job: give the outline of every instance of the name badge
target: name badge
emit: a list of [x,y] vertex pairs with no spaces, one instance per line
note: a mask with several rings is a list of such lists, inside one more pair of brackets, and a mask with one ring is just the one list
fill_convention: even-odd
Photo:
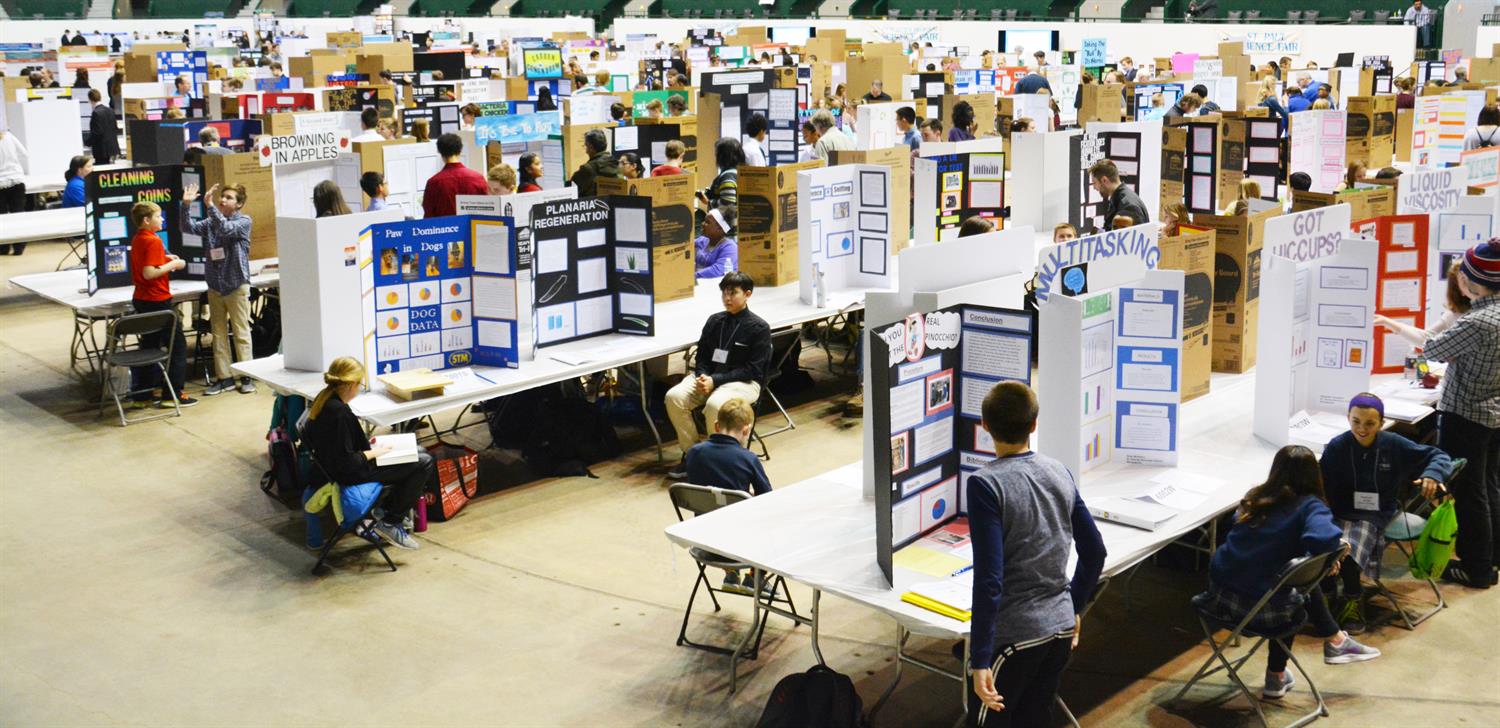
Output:
[[1354,491],[1354,506],[1357,510],[1370,511],[1379,511],[1379,494],[1375,492]]
[[209,248],[209,258],[214,261],[219,261],[225,259],[225,250],[222,248]]
[[712,352],[711,361],[718,364],[722,364],[727,362],[728,352],[726,349],[721,348],[717,348]]

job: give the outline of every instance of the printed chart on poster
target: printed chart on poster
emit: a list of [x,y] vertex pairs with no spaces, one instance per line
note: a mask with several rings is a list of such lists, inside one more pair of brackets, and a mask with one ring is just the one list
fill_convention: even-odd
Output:
[[650,336],[654,333],[654,287],[650,238],[652,209],[649,197],[611,196],[546,202],[535,205],[531,211],[533,292],[532,323],[536,347],[548,346],[607,333],[619,333]]
[[963,221],[974,215],[990,219],[998,230],[1003,227],[1005,157],[1003,151],[1003,138],[991,138],[951,143],[925,142],[919,151],[920,156],[913,161],[914,221],[914,239],[922,241],[943,241],[956,238]]
[[1337,190],[1345,174],[1347,113],[1343,110],[1307,110],[1292,117],[1289,139],[1289,173],[1306,172],[1312,179],[1312,192],[1331,193]]
[[878,558],[883,572],[890,580],[899,551],[963,513],[965,478],[994,458],[995,447],[982,425],[982,402],[996,382],[1011,380],[1029,383],[1034,313],[975,305],[957,305],[931,312],[911,314],[903,321],[872,331],[869,339],[872,362],[869,390],[873,426]]
[[511,368],[518,367],[515,233],[509,218],[467,215],[376,224],[364,230],[372,254],[362,273],[366,369],[379,375],[421,368],[436,370],[473,364]]
[[1082,480],[1086,473],[1110,461],[1133,465],[1177,465],[1178,411],[1181,402],[1182,358],[1181,330],[1184,280],[1183,271],[1147,271],[1135,280],[1117,287],[1099,288],[1077,296],[1054,295],[1040,304],[1041,337],[1038,373],[1042,409],[1048,415],[1040,419],[1037,432],[1038,450],[1059,460]]
[[[1378,241],[1379,253],[1375,313],[1423,329],[1427,326],[1429,215],[1404,215],[1373,218],[1352,223],[1355,232]],[[1404,369],[1407,357],[1413,353],[1412,344],[1395,333],[1377,326],[1373,333],[1373,374],[1401,373]]]
[[891,245],[890,210],[893,205],[890,168],[881,165],[850,164],[798,172],[799,294],[803,303],[814,304],[820,286],[824,296],[848,288],[891,287],[894,280]]
[[1500,199],[1492,195],[1458,197],[1452,207],[1429,216],[1432,222],[1429,232],[1431,240],[1428,255],[1429,282],[1428,287],[1427,318],[1431,321],[1439,320],[1446,309],[1446,289],[1450,271],[1468,249],[1495,236],[1500,229],[1494,222],[1500,217]]

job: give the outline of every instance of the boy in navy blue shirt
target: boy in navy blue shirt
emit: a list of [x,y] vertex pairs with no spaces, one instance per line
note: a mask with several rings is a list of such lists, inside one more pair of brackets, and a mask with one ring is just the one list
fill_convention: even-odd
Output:
[[[731,399],[719,408],[714,426],[715,431],[706,441],[693,446],[686,454],[687,481],[693,484],[749,492],[759,496],[771,491],[771,486],[760,461],[747,447],[754,416],[752,406],[743,399]],[[738,572],[726,570],[724,590],[750,594],[750,589],[742,585]],[[747,579],[748,585],[753,588],[753,579]]]
[[[1022,382],[1000,382],[989,392],[982,404],[983,427],[993,438],[997,457],[968,479],[967,498],[974,555],[970,672],[973,680],[969,714],[975,725],[1049,726],[1060,677],[1077,642],[1080,616],[1094,593],[1106,554],[1100,533],[1078,493],[1073,476],[1055,459],[1029,450],[1029,437],[1035,429],[1039,408],[1035,393]],[[1067,567],[1070,545],[1077,549],[1078,561],[1070,580]]]

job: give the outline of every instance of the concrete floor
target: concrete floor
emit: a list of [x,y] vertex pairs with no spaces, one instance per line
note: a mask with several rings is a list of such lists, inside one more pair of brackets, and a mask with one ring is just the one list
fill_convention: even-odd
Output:
[[[667,542],[661,529],[675,520],[652,451],[642,448],[594,469],[600,478],[545,479],[484,497],[451,523],[434,525],[418,552],[393,551],[401,572],[384,572],[370,554],[353,553],[326,579],[307,574],[313,557],[300,546],[300,520],[258,493],[270,394],[209,398],[180,418],[125,428],[94,417],[84,389],[67,370],[68,313],[7,286],[0,295],[0,653],[0,723],[18,726],[506,725],[752,726],[777,680],[812,665],[807,629],[772,619],[759,660],[746,666],[740,693],[727,695],[727,659],[673,645],[694,570],[690,558]],[[1085,623],[1082,642],[1062,691],[1086,726],[1246,726],[1255,724],[1242,698],[1218,707],[1161,707],[1206,655],[1186,601],[1205,578],[1186,569],[1147,564],[1135,581],[1130,611],[1121,585],[1107,592]],[[1500,590],[1483,594],[1445,587],[1452,607],[1412,633],[1386,626],[1366,638],[1386,653],[1373,663],[1323,666],[1310,639],[1297,647],[1330,702],[1330,726],[1500,725],[1500,685],[1489,648],[1500,635]],[[838,414],[850,383],[820,375],[817,389],[794,410],[800,429],[772,439],[772,483],[789,484],[860,457],[858,423]],[[893,676],[894,623],[846,601],[825,599],[823,648],[831,666],[853,677],[868,708]],[[949,726],[959,717],[957,683],[910,671],[875,723],[879,726]],[[35,244],[22,257],[0,257],[0,277],[52,269],[63,249]],[[749,616],[742,602],[720,617],[698,616],[695,636],[729,640]],[[1307,707],[1310,697],[1301,684],[1285,703]],[[938,661],[948,645],[918,642]],[[1291,719],[1286,709],[1269,709],[1272,722]],[[807,353],[803,364],[821,368],[821,354]],[[804,606],[810,593],[799,586],[793,593]]]

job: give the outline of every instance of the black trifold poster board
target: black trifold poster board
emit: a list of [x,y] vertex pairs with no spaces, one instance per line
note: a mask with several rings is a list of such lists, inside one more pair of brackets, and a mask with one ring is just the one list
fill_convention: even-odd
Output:
[[[138,202],[155,202],[162,209],[162,229],[157,232],[167,253],[179,256],[188,263],[188,267],[171,275],[176,279],[202,280],[204,252],[201,239],[180,233],[181,200],[184,182],[201,184],[202,174],[195,168],[184,169],[183,165],[162,165],[105,171],[95,171],[86,178],[85,224],[87,276],[87,287],[90,296],[99,289],[133,285],[130,267],[130,243],[135,231],[130,219],[131,208]],[[202,198],[194,205],[193,220],[202,217]]]
[[536,347],[546,346],[608,333],[654,336],[654,290],[651,233],[651,198],[634,196],[609,196],[541,202],[533,206],[531,214],[533,289],[533,329]]
[[873,329],[870,335],[871,376],[867,392],[873,434],[878,562],[887,580],[893,579],[893,557],[897,551],[966,511],[963,495],[968,476],[994,458],[995,447],[982,426],[981,402],[995,384],[1008,379],[1030,383],[1031,337],[1037,321],[1033,312],[961,303],[932,312],[911,314],[901,322]]

